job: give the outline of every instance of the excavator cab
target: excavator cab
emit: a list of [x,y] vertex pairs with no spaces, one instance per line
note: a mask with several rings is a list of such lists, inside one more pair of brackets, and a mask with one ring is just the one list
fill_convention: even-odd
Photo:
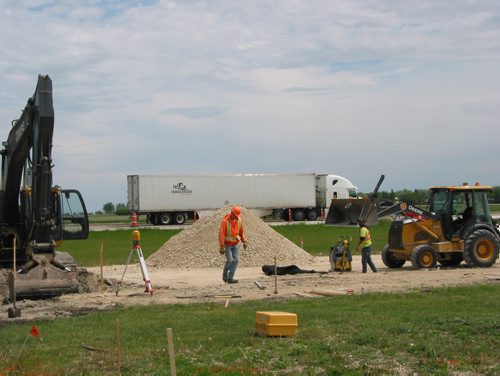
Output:
[[89,230],[88,214],[82,197],[79,191],[75,190],[61,190],[62,214],[62,236],[61,240],[72,240],[87,239]]

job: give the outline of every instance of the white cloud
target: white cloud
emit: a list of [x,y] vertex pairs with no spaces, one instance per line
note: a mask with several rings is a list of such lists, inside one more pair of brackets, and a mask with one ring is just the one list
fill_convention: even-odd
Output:
[[[386,189],[412,188],[474,180],[499,185],[500,168],[492,162],[500,133],[496,124],[500,114],[500,82],[497,68],[500,58],[500,6],[496,1],[469,2],[399,1],[280,1],[276,2],[188,1],[146,1],[142,3],[115,1],[22,1],[5,1],[0,11],[0,118],[4,124],[1,139],[6,139],[11,119],[16,118],[34,89],[37,73],[48,73],[53,80],[56,121],[54,140],[55,182],[82,189],[92,211],[100,208],[106,201],[122,202],[126,201],[126,174],[159,172],[327,172],[344,174],[363,190],[371,189],[381,172],[386,172]],[[236,156],[227,157],[236,148]]]

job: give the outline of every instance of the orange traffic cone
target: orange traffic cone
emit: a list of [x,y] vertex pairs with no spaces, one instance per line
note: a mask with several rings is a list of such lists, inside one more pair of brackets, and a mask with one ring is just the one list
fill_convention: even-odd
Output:
[[132,212],[131,217],[131,227],[138,227],[137,216],[135,212],[136,211]]

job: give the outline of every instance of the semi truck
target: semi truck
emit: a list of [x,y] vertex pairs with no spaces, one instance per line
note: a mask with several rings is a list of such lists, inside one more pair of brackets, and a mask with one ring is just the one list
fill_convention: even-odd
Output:
[[218,209],[230,205],[240,205],[250,210],[260,217],[269,216],[273,218],[298,221],[315,220],[321,215],[325,215],[333,198],[357,198],[358,189],[346,178],[336,175],[308,173],[298,173],[294,174],[219,174],[175,175],[127,175],[128,211],[137,215],[146,215],[147,221],[155,225],[184,224],[188,218],[197,218],[205,216]]

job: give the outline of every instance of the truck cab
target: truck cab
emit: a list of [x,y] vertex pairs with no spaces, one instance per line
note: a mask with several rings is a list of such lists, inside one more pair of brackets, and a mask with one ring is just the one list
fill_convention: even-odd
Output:
[[317,206],[323,208],[329,207],[332,199],[352,199],[358,197],[358,189],[347,179],[341,176],[335,175],[322,174],[316,176],[316,188]]

